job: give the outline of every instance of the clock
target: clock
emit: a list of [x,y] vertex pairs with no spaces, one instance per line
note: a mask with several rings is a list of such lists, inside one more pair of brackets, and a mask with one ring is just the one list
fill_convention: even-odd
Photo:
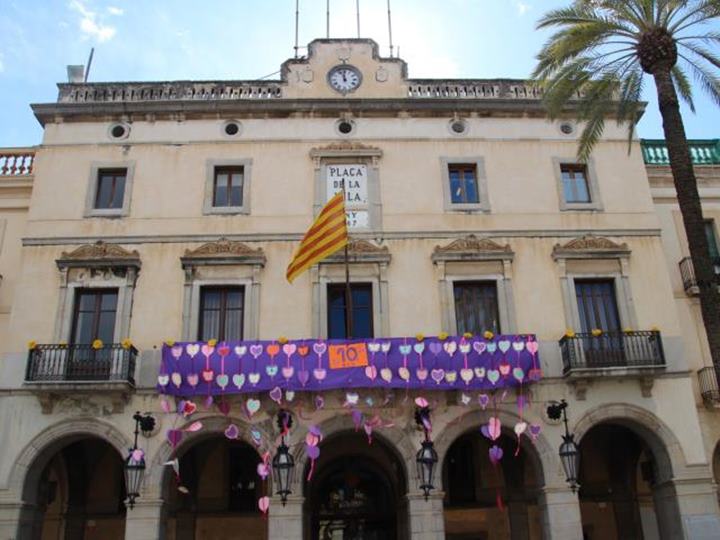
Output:
[[362,81],[362,75],[360,71],[352,65],[342,64],[332,68],[328,73],[327,77],[328,83],[335,91],[344,94],[355,91],[360,85]]

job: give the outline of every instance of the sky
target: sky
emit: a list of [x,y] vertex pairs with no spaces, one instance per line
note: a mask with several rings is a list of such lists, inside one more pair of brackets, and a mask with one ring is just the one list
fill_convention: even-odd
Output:
[[[274,74],[285,59],[293,56],[295,0],[0,0],[0,147],[32,146],[41,142],[42,132],[28,104],[54,102],[57,97],[56,83],[66,81],[66,64],[85,64],[91,47],[96,47],[89,81],[119,81],[256,79]],[[538,18],[549,9],[568,5],[571,0],[391,0],[393,39],[396,51],[408,64],[410,78],[527,78],[533,69],[535,56],[550,32],[534,30]],[[720,109],[696,89],[696,114],[683,110],[688,138],[720,138]],[[388,54],[387,0],[360,0],[360,36],[376,39],[383,54]],[[300,0],[299,42],[301,46],[326,35],[326,0]],[[356,37],[355,0],[330,0],[330,37]],[[651,83],[647,85],[645,98],[650,104],[637,130],[642,138],[662,138],[662,126]]]

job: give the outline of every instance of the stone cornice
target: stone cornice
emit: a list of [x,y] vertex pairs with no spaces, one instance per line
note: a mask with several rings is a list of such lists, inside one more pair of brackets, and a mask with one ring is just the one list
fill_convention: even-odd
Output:
[[379,148],[363,144],[359,142],[345,141],[334,143],[325,146],[312,148],[310,152],[310,158],[344,157],[351,156],[361,157],[365,156],[370,157],[382,157],[383,152]]
[[631,252],[626,243],[619,244],[605,237],[586,235],[574,239],[562,245],[557,243],[553,249],[553,259],[582,258],[611,258],[628,257]]
[[96,243],[83,245],[70,252],[63,251],[60,256],[56,261],[58,268],[85,267],[133,267],[138,268],[141,266],[139,253],[135,250],[129,251],[121,246],[113,243],[108,243],[98,240]]
[[266,258],[262,248],[258,248],[254,249],[241,242],[229,240],[225,237],[218,240],[206,243],[197,248],[192,250],[188,249],[180,260],[183,268],[201,265],[222,265],[243,264],[264,266],[266,262]]
[[514,253],[509,245],[502,245],[488,238],[479,238],[472,234],[462,237],[443,247],[438,245],[435,248],[432,255],[432,262],[467,261],[496,260],[512,260]]
[[[348,245],[348,259],[350,263],[388,263],[392,260],[387,246],[380,247],[369,241],[361,239],[352,239]],[[320,263],[343,263],[345,259],[344,256],[344,250],[340,250]]]

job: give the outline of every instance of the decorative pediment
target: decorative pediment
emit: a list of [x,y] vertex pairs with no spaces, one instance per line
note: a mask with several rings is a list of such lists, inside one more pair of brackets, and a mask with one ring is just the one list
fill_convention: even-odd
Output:
[[436,246],[433,252],[432,257],[433,262],[444,261],[502,260],[511,260],[514,254],[509,245],[501,245],[494,241],[488,238],[479,238],[472,234],[465,237],[457,239],[446,246]]
[[188,266],[207,265],[240,264],[258,265],[264,266],[266,262],[266,258],[262,248],[252,248],[244,243],[230,240],[226,238],[221,238],[216,241],[206,243],[195,249],[187,249],[181,260],[183,268]]
[[347,157],[373,157],[378,158],[382,156],[382,150],[376,147],[352,141],[342,141],[340,142],[332,143],[325,146],[313,148],[310,152],[310,157],[315,159],[320,158]]
[[[348,260],[352,263],[372,262],[381,263],[389,263],[391,259],[391,255],[387,246],[378,246],[366,240],[360,239],[352,239],[348,245]],[[344,250],[340,250],[322,262],[333,263],[344,262]]]
[[78,267],[140,267],[140,258],[139,254],[136,250],[130,251],[117,244],[109,244],[102,241],[97,241],[96,243],[83,245],[70,252],[62,252],[60,258],[55,261],[59,268]]
[[554,246],[553,253],[553,258],[611,258],[626,257],[630,255],[630,250],[626,243],[619,244],[605,237],[601,237],[592,235],[586,235],[574,239],[562,245],[558,243]]

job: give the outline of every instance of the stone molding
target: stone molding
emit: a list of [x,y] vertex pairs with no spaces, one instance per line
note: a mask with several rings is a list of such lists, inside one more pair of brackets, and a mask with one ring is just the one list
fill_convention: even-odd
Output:
[[592,258],[626,258],[630,256],[631,251],[626,243],[619,244],[606,237],[590,235],[585,235],[574,239],[564,244],[556,244],[553,249],[553,256],[554,260],[563,259]]
[[266,257],[262,248],[253,249],[243,242],[231,240],[222,237],[217,240],[206,243],[195,249],[187,249],[181,260],[182,267],[184,268],[202,265],[216,265],[243,264],[264,266],[266,263]]
[[509,260],[513,259],[514,253],[508,244],[502,245],[487,237],[477,237],[473,233],[452,242],[444,247],[437,245],[434,249],[432,256],[432,261],[436,263],[440,261],[444,262],[457,261]]
[[344,141],[329,144],[325,146],[312,148],[309,156],[315,160],[322,158],[349,157],[369,157],[378,158],[382,157],[383,153],[381,149],[376,147],[363,144],[364,143],[349,141]]
[[[380,263],[389,264],[391,260],[391,255],[387,246],[379,246],[369,241],[362,239],[354,239],[349,241],[348,246],[348,259],[350,263]],[[340,250],[335,253],[319,264],[330,264],[345,263],[344,250]]]
[[96,243],[83,245],[70,252],[63,251],[56,262],[59,269],[83,267],[129,267],[140,268],[141,264],[139,254],[137,250],[130,251],[114,243],[107,243],[99,239]]

